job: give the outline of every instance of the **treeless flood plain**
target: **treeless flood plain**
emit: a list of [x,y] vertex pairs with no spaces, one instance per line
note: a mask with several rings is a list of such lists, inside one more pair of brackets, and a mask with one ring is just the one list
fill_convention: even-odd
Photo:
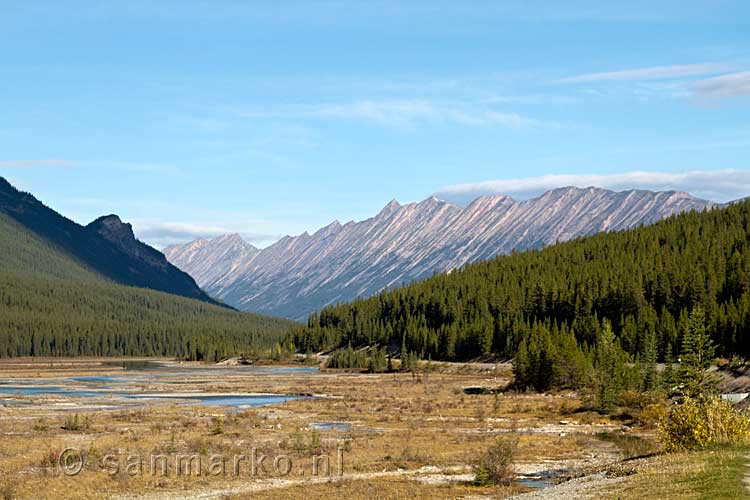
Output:
[[[575,394],[537,395],[495,391],[508,385],[511,375],[506,365],[442,365],[426,373],[367,374],[327,371],[301,366],[220,367],[164,360],[143,360],[137,365],[110,360],[25,359],[0,361],[0,467],[6,479],[23,478],[12,485],[18,498],[170,498],[183,496],[186,489],[209,499],[267,488],[282,491],[308,482],[335,493],[343,481],[378,481],[379,475],[398,478],[425,495],[492,495],[501,497],[553,484],[559,476],[617,461],[622,454],[614,443],[596,436],[614,433],[633,434],[623,423],[579,410],[580,402]],[[123,468],[115,472],[101,463],[101,457],[153,456],[155,452],[166,454],[195,454],[206,461],[215,454],[236,458],[252,450],[260,450],[267,456],[295,461],[294,476],[249,477],[247,473],[211,475],[150,474]],[[471,486],[472,465],[485,449],[501,436],[515,436],[518,443],[514,466],[518,476],[513,486],[496,490]],[[86,467],[76,476],[66,476],[55,463],[55,457],[70,446],[87,455]],[[342,456],[342,477],[313,476],[311,458],[325,455],[332,465]],[[12,392],[19,386],[33,391],[24,393]],[[478,393],[467,388],[492,388]],[[74,414],[79,424],[71,424]]]

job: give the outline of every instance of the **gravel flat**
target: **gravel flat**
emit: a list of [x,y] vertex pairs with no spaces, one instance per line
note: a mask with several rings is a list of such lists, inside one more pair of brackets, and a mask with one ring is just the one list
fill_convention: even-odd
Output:
[[625,477],[609,477],[605,472],[574,479],[563,483],[536,491],[514,496],[510,500],[567,500],[598,499],[600,487],[612,485],[616,484],[625,480]]

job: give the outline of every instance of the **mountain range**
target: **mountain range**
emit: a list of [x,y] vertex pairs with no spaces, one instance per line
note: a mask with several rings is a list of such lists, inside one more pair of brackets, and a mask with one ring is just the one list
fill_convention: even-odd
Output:
[[401,205],[394,199],[374,217],[358,222],[351,221],[342,225],[337,220],[312,234],[285,237],[265,249],[257,249],[235,234],[170,246],[163,251],[169,261],[195,278],[198,284],[211,295],[239,309],[301,320],[326,305],[372,295],[386,288],[429,277],[435,273],[454,270],[470,263],[521,250],[536,249],[555,243],[600,232],[620,230],[652,223],[678,213],[715,207],[714,203],[678,191],[658,192],[635,190],[618,192],[597,188],[565,187],[549,191],[536,198],[520,201],[501,195],[482,196],[463,207],[432,197],[420,202]]
[[295,324],[288,320],[241,312],[217,303],[201,290],[190,276],[169,264],[162,253],[135,239],[131,226],[113,214],[101,217],[86,226],[77,224],[44,205],[31,195],[17,190],[0,177],[0,323],[0,358],[22,356],[173,356],[181,359],[215,361],[242,353],[248,355],[270,349]]
[[198,286],[192,277],[169,263],[162,253],[136,239],[131,224],[123,223],[117,215],[107,215],[97,219],[86,226],[82,226],[52,210],[30,194],[18,190],[0,176],[0,213],[9,217],[44,240],[65,252],[85,267],[119,284],[151,289],[218,304]]

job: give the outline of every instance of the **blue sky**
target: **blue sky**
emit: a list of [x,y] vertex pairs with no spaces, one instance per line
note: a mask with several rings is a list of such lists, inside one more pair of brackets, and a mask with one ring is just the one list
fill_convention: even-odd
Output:
[[583,2],[397,2],[105,1],[3,1],[0,30],[0,174],[82,224],[104,213],[116,213],[133,223],[139,237],[155,245],[235,231],[262,247],[280,235],[312,231],[336,219],[343,221],[370,217],[391,199],[414,202],[435,193],[459,201],[487,192],[503,192],[522,198],[562,184],[595,185],[614,188],[682,189],[720,201],[750,195],[750,4],[741,1]]

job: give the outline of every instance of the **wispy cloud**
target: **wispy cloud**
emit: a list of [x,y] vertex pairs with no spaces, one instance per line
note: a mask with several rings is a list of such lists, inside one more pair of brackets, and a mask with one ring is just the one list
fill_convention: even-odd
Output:
[[696,83],[693,87],[694,95],[698,97],[709,98],[722,98],[742,96],[750,96],[750,71],[743,71],[714,77],[702,80]]
[[608,72],[601,72],[578,75],[557,80],[556,83],[582,83],[606,81],[649,80],[663,80],[679,78],[702,76],[730,71],[734,68],[730,65],[717,63],[702,63],[698,64],[674,65],[637,68]]
[[334,103],[303,106],[297,109],[271,112],[262,111],[243,113],[244,117],[323,118],[370,122],[385,126],[399,128],[413,128],[421,124],[435,125],[446,124],[469,126],[499,126],[516,129],[540,126],[542,122],[516,114],[487,109],[479,106],[448,104],[424,100],[363,100],[347,103]]
[[241,231],[234,227],[186,223],[160,222],[153,222],[149,221],[141,222],[135,221],[133,227],[137,237],[155,247],[162,248],[170,244],[181,243],[203,238],[212,238],[220,235],[238,233],[249,243],[262,245],[279,239],[280,235],[258,233]]
[[148,174],[177,174],[181,173],[180,167],[170,164],[148,162],[130,161],[108,160],[86,160],[77,164],[91,168],[103,168],[126,171],[128,172]]
[[56,159],[38,159],[34,160],[0,160],[0,168],[25,168],[48,167],[69,167],[74,166],[78,163],[70,160]]
[[15,168],[19,169],[23,168],[28,169],[35,168],[58,167],[101,168],[114,169],[132,172],[149,173],[156,173],[175,174],[180,172],[180,168],[174,165],[148,162],[109,160],[81,160],[59,159],[24,159],[19,160],[0,160],[0,168]]
[[750,171],[726,169],[713,171],[699,170],[676,172],[659,172],[637,171],[614,174],[573,174],[551,175],[515,179],[493,180],[475,183],[460,184],[444,187],[435,194],[444,199],[458,203],[465,203],[479,196],[490,194],[503,194],[525,199],[539,195],[551,189],[567,186],[587,187],[592,186],[615,190],[638,189],[645,189],[657,191],[665,191],[670,190],[685,191],[702,198],[723,202],[745,197],[750,195]]

